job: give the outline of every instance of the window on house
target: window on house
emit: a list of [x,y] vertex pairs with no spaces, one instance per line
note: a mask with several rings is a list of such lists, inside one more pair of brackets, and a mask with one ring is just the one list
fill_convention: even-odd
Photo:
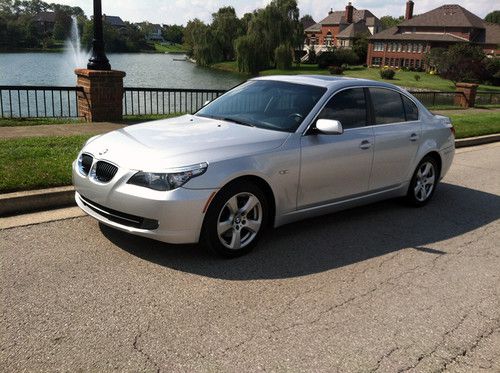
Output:
[[422,53],[423,49],[423,44],[419,43],[418,46],[418,53]]
[[373,57],[372,60],[372,65],[376,66],[380,66],[382,61],[381,62],[381,57]]
[[400,43],[398,43],[397,46],[397,51],[400,52],[401,52],[402,48],[402,44]]

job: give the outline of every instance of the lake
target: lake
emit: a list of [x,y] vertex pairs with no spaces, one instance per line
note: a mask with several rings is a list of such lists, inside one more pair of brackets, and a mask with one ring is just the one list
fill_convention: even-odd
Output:
[[[127,75],[124,80],[124,86],[131,87],[176,88],[221,89],[228,89],[242,82],[245,78],[237,74],[198,67],[193,63],[185,61],[174,61],[173,58],[183,58],[183,55],[162,54],[124,53],[107,55],[113,69],[125,71]],[[76,85],[76,76],[73,71],[75,66],[67,54],[59,53],[0,53],[0,85],[41,85],[72,86]]]

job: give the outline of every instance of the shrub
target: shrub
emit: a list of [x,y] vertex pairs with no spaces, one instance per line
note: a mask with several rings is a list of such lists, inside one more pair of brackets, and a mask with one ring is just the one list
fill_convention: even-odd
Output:
[[414,78],[417,82],[421,79],[421,76],[418,74],[416,74],[415,73]]
[[324,52],[320,55],[317,58],[318,67],[323,69],[329,66],[341,66],[342,64],[353,65],[358,62],[358,57],[352,50],[348,49],[335,49],[331,51]]
[[344,71],[344,67],[340,66],[329,66],[329,70],[330,74],[335,75],[342,75]]
[[275,56],[276,68],[282,70],[287,70],[292,68],[293,59],[292,50],[290,46],[286,44],[280,44],[275,50]]
[[308,58],[307,63],[310,64],[315,64],[317,62],[317,58],[315,50],[313,46],[309,48]]
[[380,70],[380,75],[382,79],[391,80],[393,79],[395,75],[395,71],[389,68],[385,68]]

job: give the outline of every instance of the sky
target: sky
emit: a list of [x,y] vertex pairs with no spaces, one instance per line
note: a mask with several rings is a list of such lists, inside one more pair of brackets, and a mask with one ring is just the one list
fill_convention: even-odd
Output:
[[[211,22],[211,14],[217,11],[221,6],[233,6],[239,16],[258,8],[265,7],[271,0],[129,0],[122,0],[118,1],[102,0],[103,14],[120,16],[124,21],[137,22],[146,21],[162,24],[184,24],[191,19],[198,18],[206,22]],[[406,0],[391,0],[387,1],[375,0],[351,1],[357,9],[368,9],[378,17],[389,15],[397,17],[404,14]],[[344,10],[348,0],[343,1],[307,0],[298,0],[301,16],[310,13],[317,22],[326,17],[331,7],[335,10]],[[458,2],[459,4],[482,18],[487,14],[495,9],[496,0],[467,0]],[[457,1],[415,0],[414,14],[423,13],[444,4],[457,3]],[[53,2],[75,6],[80,6],[89,17],[93,13],[91,0],[54,0]]]

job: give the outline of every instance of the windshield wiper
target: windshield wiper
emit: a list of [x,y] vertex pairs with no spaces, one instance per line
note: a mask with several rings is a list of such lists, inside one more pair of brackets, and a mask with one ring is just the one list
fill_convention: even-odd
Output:
[[255,127],[255,125],[251,123],[244,121],[243,120],[231,117],[218,117],[214,118],[217,119],[225,121],[229,121],[234,123],[251,127]]

